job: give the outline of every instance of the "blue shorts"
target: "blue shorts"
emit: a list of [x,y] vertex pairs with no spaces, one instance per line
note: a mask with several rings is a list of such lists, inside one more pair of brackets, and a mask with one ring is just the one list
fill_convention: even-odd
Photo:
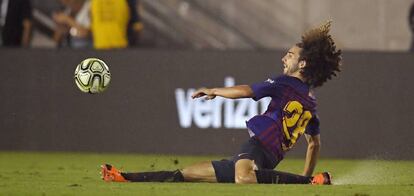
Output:
[[212,161],[213,168],[214,168],[217,180],[220,183],[234,183],[235,173],[235,164],[238,160],[243,159],[249,159],[254,161],[258,169],[274,169],[281,160],[279,160],[263,147],[259,141],[253,137],[252,137],[243,145],[240,152],[235,156],[229,159],[225,159],[218,161]]

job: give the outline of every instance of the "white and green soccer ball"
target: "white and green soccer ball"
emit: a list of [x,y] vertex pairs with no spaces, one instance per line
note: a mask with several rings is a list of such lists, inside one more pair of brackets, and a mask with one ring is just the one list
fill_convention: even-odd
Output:
[[95,94],[105,91],[109,84],[111,79],[111,75],[108,66],[102,60],[95,58],[89,58],[82,61],[76,68],[74,76],[75,82],[78,87],[82,92]]

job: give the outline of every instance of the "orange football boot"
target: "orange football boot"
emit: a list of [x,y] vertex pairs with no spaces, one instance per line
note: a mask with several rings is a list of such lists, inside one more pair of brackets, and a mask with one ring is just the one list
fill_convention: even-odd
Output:
[[330,173],[328,172],[324,172],[322,173],[316,174],[316,175],[312,177],[311,184],[314,185],[331,185],[331,181],[332,177]]
[[128,182],[128,180],[127,180],[122,176],[120,171],[111,165],[107,164],[103,164],[105,165],[101,165],[101,171],[102,179],[107,182]]

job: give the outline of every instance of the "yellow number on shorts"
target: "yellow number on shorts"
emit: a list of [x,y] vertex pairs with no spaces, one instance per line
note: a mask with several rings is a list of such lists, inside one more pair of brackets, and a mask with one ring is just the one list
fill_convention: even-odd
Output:
[[[307,125],[309,121],[312,117],[311,112],[307,111],[308,110],[303,110],[303,106],[300,102],[296,101],[291,101],[286,104],[286,105],[284,109],[284,113],[290,115],[287,115],[283,116],[283,130],[286,138],[290,141],[290,145],[286,147],[289,148],[294,144],[295,144],[298,137],[303,134]],[[289,128],[292,128],[295,127],[291,134],[290,132],[289,134]]]

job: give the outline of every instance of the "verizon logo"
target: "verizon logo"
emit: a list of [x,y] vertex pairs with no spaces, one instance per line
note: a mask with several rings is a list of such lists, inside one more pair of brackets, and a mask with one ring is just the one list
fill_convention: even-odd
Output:
[[[264,98],[257,102],[251,99],[242,99],[234,100],[217,97],[212,100],[196,99],[192,99],[191,96],[196,89],[189,89],[185,90],[181,88],[177,88],[175,91],[176,103],[180,126],[184,128],[189,128],[193,126],[200,128],[232,128],[236,129],[245,128],[245,121],[254,116],[265,111],[270,101],[270,98]],[[232,77],[226,77],[224,81],[224,86],[235,86],[235,79]]]

